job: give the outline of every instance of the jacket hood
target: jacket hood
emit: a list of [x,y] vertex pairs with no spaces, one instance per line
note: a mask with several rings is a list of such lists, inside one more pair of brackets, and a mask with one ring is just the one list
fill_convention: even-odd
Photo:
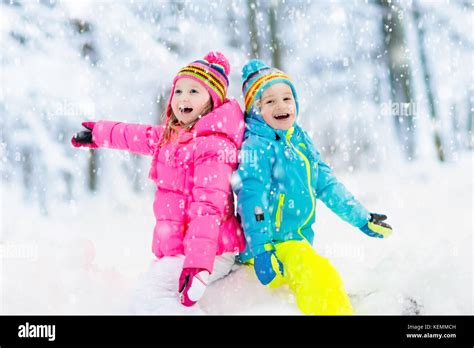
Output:
[[243,136],[245,128],[245,123],[243,113],[238,102],[234,99],[226,99],[223,105],[215,109],[200,119],[194,126],[191,132],[195,136],[202,136],[216,134],[216,133],[224,135],[234,143],[239,149],[243,140]]
[[[226,99],[223,105],[213,110],[198,120],[191,130],[189,131],[180,130],[177,136],[177,142],[182,144],[188,142],[197,137],[202,136],[221,134],[230,140],[239,150],[243,141],[245,127],[245,123],[243,113],[238,102],[234,99]],[[156,165],[158,158],[159,150],[163,143],[163,138],[157,145],[152,159],[151,168],[149,174],[149,178],[153,180],[157,179]],[[174,151],[177,151],[178,146],[174,146]]]

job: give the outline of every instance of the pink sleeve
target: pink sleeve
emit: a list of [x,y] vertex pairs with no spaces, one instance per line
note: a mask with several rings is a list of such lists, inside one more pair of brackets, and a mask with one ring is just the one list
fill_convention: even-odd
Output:
[[135,124],[112,121],[98,121],[93,128],[93,139],[94,143],[101,147],[116,149],[127,150],[134,153],[146,155],[152,155],[155,147],[161,137],[163,130],[163,126],[158,125],[156,126]]
[[194,185],[192,192],[192,200],[189,210],[189,223],[184,242],[185,261],[183,268],[191,267],[207,269],[212,272],[217,249],[220,226],[228,208],[231,193],[230,178],[236,164],[227,163],[222,155],[226,148],[230,151],[235,151],[235,146],[229,141],[224,140],[220,137],[209,137],[196,149],[195,156]]

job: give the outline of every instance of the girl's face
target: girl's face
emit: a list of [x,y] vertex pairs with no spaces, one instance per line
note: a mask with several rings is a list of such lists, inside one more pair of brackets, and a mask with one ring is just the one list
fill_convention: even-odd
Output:
[[256,104],[260,109],[261,114],[266,123],[274,129],[287,130],[293,126],[296,116],[296,105],[291,88],[286,83],[276,83],[265,89],[260,100]]
[[207,90],[199,83],[189,78],[181,78],[176,83],[173,96],[171,102],[171,107],[174,114],[183,127],[193,122],[199,118],[204,114],[210,111],[211,107],[211,97]]

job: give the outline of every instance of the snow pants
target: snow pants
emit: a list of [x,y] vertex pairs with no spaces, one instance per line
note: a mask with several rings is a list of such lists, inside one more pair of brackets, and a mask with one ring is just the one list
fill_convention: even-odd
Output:
[[[185,307],[180,303],[178,290],[179,278],[184,262],[184,255],[177,255],[175,256],[168,256],[158,259],[153,260],[147,272],[142,276],[138,286],[135,290],[131,311],[137,314],[189,314],[193,315],[200,314],[206,314],[199,308],[199,302],[191,307]],[[235,255],[232,253],[225,253],[216,257],[214,263],[213,271],[209,278],[208,284],[226,276],[231,270],[235,262]]]
[[284,266],[284,277],[277,271],[277,276],[268,286],[274,288],[286,283],[295,294],[297,305],[304,314],[315,315],[349,315],[353,314],[353,309],[341,279],[336,269],[330,264],[329,260],[317,254],[310,244],[306,241],[297,241],[293,240],[276,244],[276,254]]

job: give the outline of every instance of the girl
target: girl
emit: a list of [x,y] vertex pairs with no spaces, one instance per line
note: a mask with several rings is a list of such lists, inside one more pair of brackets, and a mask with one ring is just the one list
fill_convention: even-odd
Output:
[[134,153],[153,156],[149,176],[156,184],[154,211],[156,222],[153,236],[152,251],[159,260],[155,274],[160,281],[157,291],[167,298],[179,295],[181,303],[186,306],[194,305],[203,294],[207,284],[229,273],[234,262],[234,254],[244,250],[245,242],[241,228],[234,214],[233,196],[230,184],[231,172],[236,169],[237,163],[226,160],[232,157],[223,154],[236,153],[242,143],[244,127],[243,114],[236,100],[226,98],[230,68],[226,57],[218,52],[210,52],[201,60],[194,61],[180,70],[172,82],[171,94],[164,115],[164,125],[141,125],[110,121],[84,122],[87,131],[80,132],[73,137],[72,144],[76,147],[84,146],[92,148],[103,147],[130,151]]
[[238,196],[238,212],[241,218],[248,246],[240,256],[241,261],[252,263],[257,276],[262,284],[274,287],[286,282],[295,294],[297,303],[304,314],[352,314],[352,308],[338,273],[330,264],[328,260],[318,255],[312,247],[314,233],[311,226],[315,221],[316,197],[321,200],[336,214],[371,237],[385,238],[391,233],[391,227],[383,221],[387,216],[369,213],[333,175],[329,166],[322,161],[320,154],[314,147],[310,138],[295,121],[298,113],[298,98],[293,84],[285,73],[269,67],[259,60],[252,60],[244,66],[242,71],[247,127],[241,153],[253,153],[258,156],[254,162],[240,162],[233,188]]

